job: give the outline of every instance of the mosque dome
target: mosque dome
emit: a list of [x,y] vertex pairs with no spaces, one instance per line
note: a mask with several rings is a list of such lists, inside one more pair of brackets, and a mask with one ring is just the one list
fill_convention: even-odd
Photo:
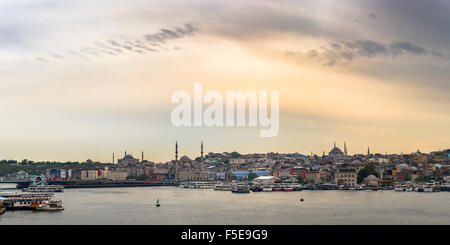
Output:
[[372,174],[366,177],[368,179],[377,179],[377,177]]
[[190,163],[193,161],[186,155],[184,155],[180,158],[180,162],[183,163]]

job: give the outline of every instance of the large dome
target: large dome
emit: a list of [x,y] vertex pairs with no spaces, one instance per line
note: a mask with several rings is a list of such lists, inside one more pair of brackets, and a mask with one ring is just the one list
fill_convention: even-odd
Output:
[[338,147],[334,147],[329,153],[330,155],[335,154],[335,155],[338,154],[343,154],[342,149],[341,151]]
[[399,164],[397,167],[398,169],[403,170],[409,170],[410,169],[409,165],[402,163],[404,164]]
[[186,155],[184,155],[180,158],[180,162],[183,163],[190,163],[193,161]]

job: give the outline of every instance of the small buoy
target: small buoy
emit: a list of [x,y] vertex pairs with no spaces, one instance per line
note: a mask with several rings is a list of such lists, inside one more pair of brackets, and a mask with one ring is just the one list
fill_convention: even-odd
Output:
[[305,200],[302,198],[299,200],[303,202]]

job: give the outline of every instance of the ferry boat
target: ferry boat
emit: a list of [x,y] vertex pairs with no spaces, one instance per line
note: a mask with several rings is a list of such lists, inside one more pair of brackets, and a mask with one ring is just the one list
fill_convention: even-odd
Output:
[[37,206],[36,207],[35,209],[38,211],[60,211],[64,210],[64,207],[62,205],[62,201],[58,200],[59,201],[54,200],[50,200],[50,201],[44,203]]
[[431,184],[426,184],[423,188],[424,192],[434,192],[435,188],[435,185]]
[[251,188],[252,192],[262,192],[263,190],[263,188],[259,186],[255,186],[257,187],[253,187]]
[[27,188],[22,189],[22,191],[27,192],[63,192],[64,190],[64,186],[60,185],[32,185],[34,186],[30,186]]
[[216,185],[214,188],[215,191],[231,191],[232,189],[233,188],[229,185]]
[[363,191],[366,189],[364,187],[357,185],[359,186],[356,186],[355,190],[358,191]]
[[440,186],[440,191],[450,191],[450,184],[445,184],[443,185]]
[[284,187],[283,186],[282,191],[289,192],[294,190],[294,188],[290,187]]
[[394,190],[399,192],[403,192],[406,191],[407,187],[406,185],[396,185]]
[[245,184],[238,184],[234,186],[231,191],[233,193],[250,193],[250,191],[249,187]]
[[262,191],[265,192],[272,192],[273,190],[273,188],[271,187],[264,187]]
[[54,193],[19,193],[0,193],[0,199],[3,199],[3,204],[7,210],[29,210],[27,209],[35,210],[38,205],[44,204],[48,202],[54,198]]

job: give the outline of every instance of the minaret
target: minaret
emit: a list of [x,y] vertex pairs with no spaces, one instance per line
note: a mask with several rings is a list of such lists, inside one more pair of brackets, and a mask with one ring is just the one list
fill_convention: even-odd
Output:
[[336,143],[334,141],[334,148],[336,148]]
[[128,155],[127,154],[125,149],[125,151],[124,156]]
[[178,146],[176,141],[176,145],[175,148],[176,146],[175,153],[175,159],[177,163],[178,161]]
[[347,155],[347,151],[346,142],[344,142],[344,153],[346,157]]
[[203,169],[204,165],[203,167],[204,163],[204,159],[203,152],[204,154],[203,149],[203,142],[201,142],[201,169]]
[[141,162],[145,161],[144,160],[144,152],[142,149],[141,158]]
[[369,156],[370,154],[370,148],[368,147],[367,155]]
[[115,160],[114,151],[112,154],[112,164],[115,164]]

